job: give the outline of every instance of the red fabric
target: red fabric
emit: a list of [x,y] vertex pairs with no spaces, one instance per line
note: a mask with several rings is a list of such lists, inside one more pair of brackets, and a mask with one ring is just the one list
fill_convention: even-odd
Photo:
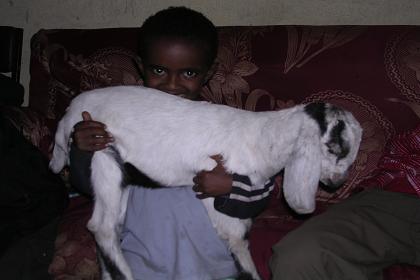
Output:
[[254,224],[249,236],[250,243],[250,247],[251,255],[257,268],[259,274],[263,280],[267,280],[271,279],[271,273],[269,267],[269,261],[272,254],[271,247],[283,238],[287,233],[296,228],[301,224],[296,220],[285,220],[281,221],[274,217],[271,219],[264,219],[255,223]]
[[363,186],[368,186],[379,187],[385,190],[399,192],[414,194],[420,195],[420,126],[411,131],[397,135],[389,144],[378,164],[378,167],[373,176],[360,184]]
[[53,279],[57,280],[66,279],[89,279],[94,280],[99,279],[99,269],[96,257],[96,245],[93,237],[86,227],[86,225],[91,216],[93,203],[92,200],[80,196],[70,199],[69,205],[64,214],[58,230],[58,235],[55,242],[55,254],[49,268],[49,272]]
[[383,276],[383,280],[413,280],[420,279],[420,267],[408,265],[394,265],[384,270]]

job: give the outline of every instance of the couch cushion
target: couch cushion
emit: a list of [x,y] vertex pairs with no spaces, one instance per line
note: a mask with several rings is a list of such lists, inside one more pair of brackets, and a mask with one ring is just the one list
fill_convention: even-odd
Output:
[[126,49],[109,47],[95,51],[91,56],[84,58],[80,55],[68,53],[68,50],[61,48],[52,53],[49,65],[52,77],[55,77],[51,82],[49,89],[51,96],[47,114],[49,118],[57,119],[64,113],[65,109],[73,98],[81,92],[93,89],[118,85],[132,85],[141,84],[138,62],[138,57],[132,52]]
[[91,199],[80,196],[69,199],[70,203],[63,216],[58,229],[58,235],[55,242],[55,253],[48,270],[53,279],[99,279],[99,268],[96,257],[96,245],[93,236],[86,227],[86,225],[91,216],[93,203]]
[[52,151],[53,137],[52,130],[55,129],[56,122],[46,118],[41,114],[26,107],[0,106],[0,110],[2,111],[4,117],[8,119],[26,139],[32,143],[36,147],[48,158],[49,158]]
[[[64,31],[52,30],[41,30],[32,37],[30,100],[30,107],[34,110],[57,122],[63,114],[71,99],[83,91],[101,87],[126,84],[130,85],[141,83],[138,65],[138,57],[135,53],[137,33],[136,29],[127,28],[123,30],[113,29],[97,29],[86,32],[82,30],[68,30]],[[83,48],[79,42],[83,42]]]
[[[223,102],[235,107],[251,110],[275,110],[283,107],[302,102],[311,95],[330,91],[351,93],[374,105],[397,131],[403,131],[416,125],[416,116],[404,106],[387,101],[386,98],[394,97],[412,100],[416,99],[404,93],[394,85],[393,79],[389,74],[387,61],[398,54],[389,50],[390,43],[404,34],[415,42],[420,40],[412,33],[420,29],[403,26],[271,26],[255,27],[227,27],[219,29],[220,41],[217,71],[203,93],[206,98],[217,103]],[[396,60],[401,64],[402,60],[407,64],[416,64],[416,55],[405,55],[404,59]],[[406,71],[400,75],[413,78],[417,74],[412,68],[405,67]]]

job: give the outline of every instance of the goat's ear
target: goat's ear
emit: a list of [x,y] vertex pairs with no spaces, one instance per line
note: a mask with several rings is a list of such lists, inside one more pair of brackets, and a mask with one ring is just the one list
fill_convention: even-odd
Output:
[[315,209],[315,198],[321,174],[321,151],[319,139],[314,138],[313,143],[308,143],[303,141],[299,141],[296,146],[297,147],[289,161],[286,165],[284,171],[283,190],[286,201],[293,210],[300,214],[305,214],[313,212]]

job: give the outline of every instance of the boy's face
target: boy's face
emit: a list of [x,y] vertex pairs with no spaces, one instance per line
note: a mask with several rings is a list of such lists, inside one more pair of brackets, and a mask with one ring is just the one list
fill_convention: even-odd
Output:
[[141,70],[143,75],[145,86],[153,88],[175,95],[192,100],[197,98],[202,87],[205,83],[208,76],[209,68],[207,64],[206,49],[199,44],[194,44],[188,41],[174,38],[162,38],[154,41],[149,45],[146,57],[142,58]]

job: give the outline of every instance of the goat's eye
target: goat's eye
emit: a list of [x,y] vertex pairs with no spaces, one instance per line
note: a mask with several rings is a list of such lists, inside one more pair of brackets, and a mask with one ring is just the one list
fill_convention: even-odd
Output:
[[331,142],[326,144],[327,148],[328,146],[328,152],[333,155],[337,157],[337,162],[341,159],[347,156],[350,150],[350,148],[344,143],[343,142],[341,146],[340,144],[334,142]]
[[340,148],[338,144],[334,143],[327,143],[326,145],[328,149],[328,152],[334,155],[338,155],[339,154],[341,149]]

